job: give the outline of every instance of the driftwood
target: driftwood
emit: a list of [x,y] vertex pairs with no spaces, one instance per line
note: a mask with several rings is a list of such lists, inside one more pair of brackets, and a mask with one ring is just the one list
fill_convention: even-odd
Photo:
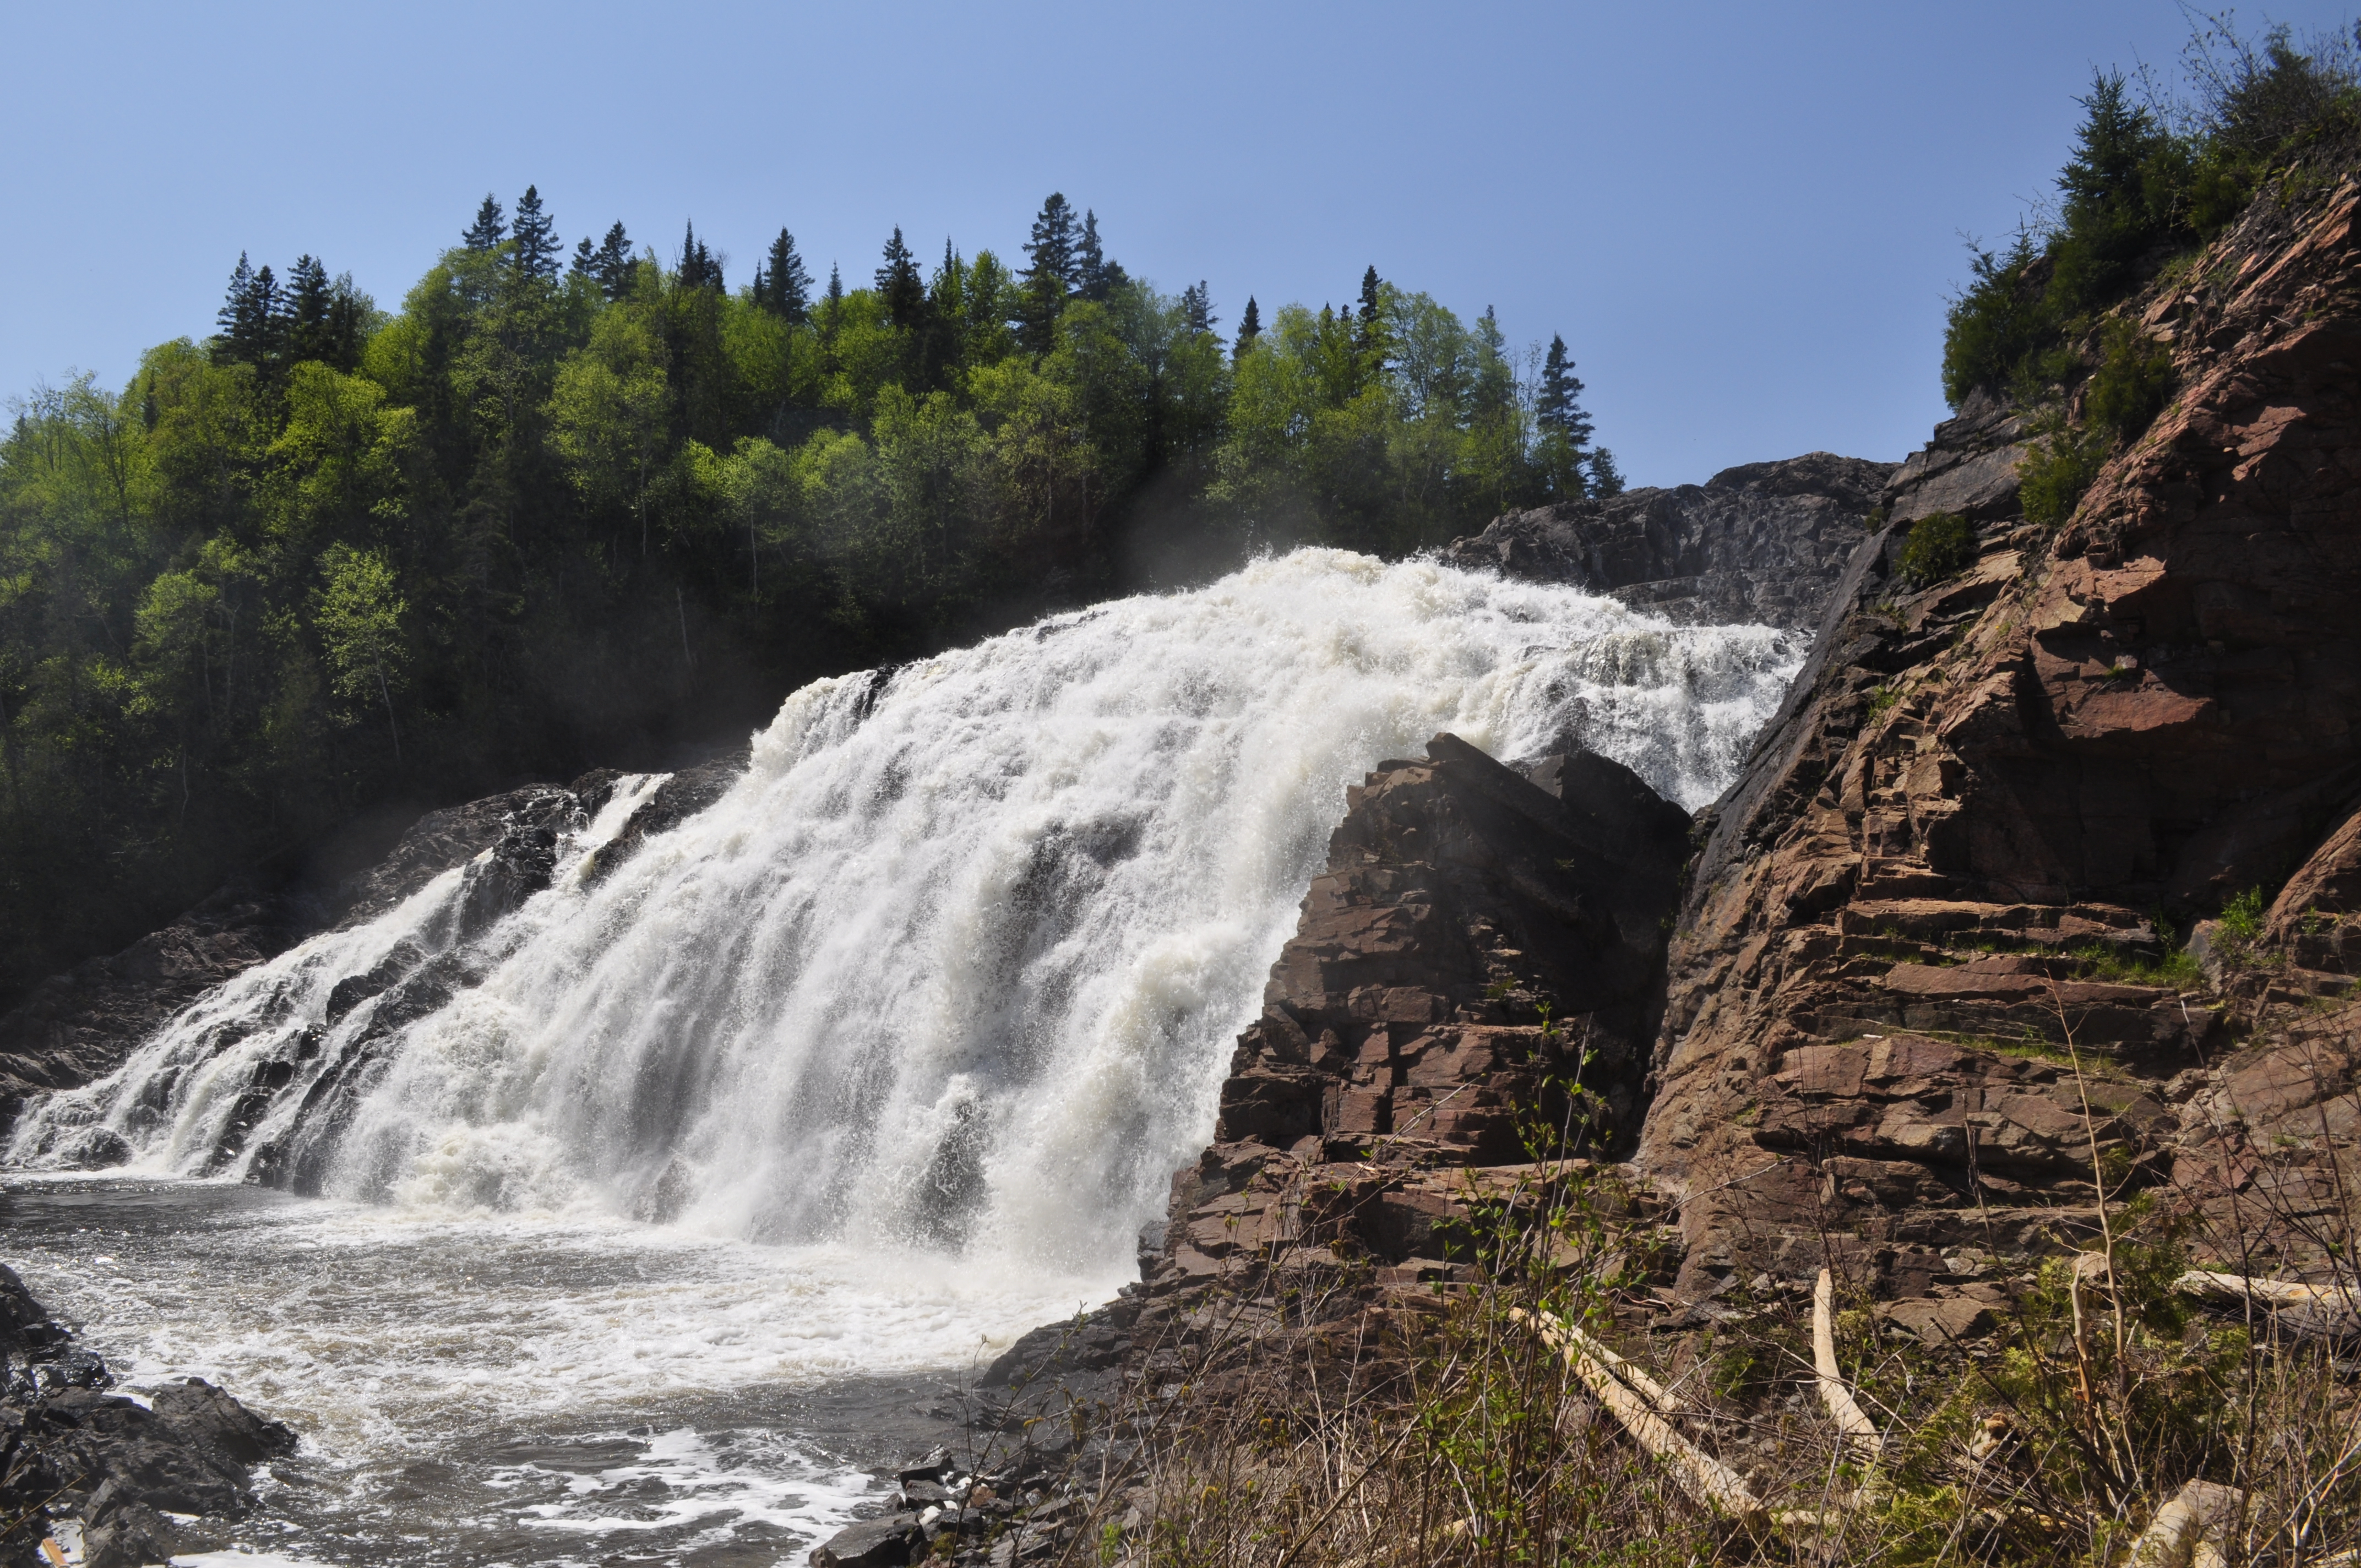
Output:
[[[1660,1411],[1670,1394],[1612,1354],[1577,1329],[1545,1315],[1512,1309],[1510,1317],[1533,1330],[1547,1344],[1560,1353],[1583,1383],[1647,1452],[1668,1464],[1677,1483],[1697,1502],[1732,1518],[1751,1531],[1759,1533],[1770,1523],[1768,1511],[1736,1472],[1699,1449],[1672,1427]],[[1637,1377],[1651,1393],[1625,1378]]]
[[2192,1269],[2182,1274],[2175,1283],[2180,1293],[2213,1303],[2260,1304],[2280,1314],[2279,1322],[2301,1337],[2343,1337],[2361,1334],[2361,1287],[2349,1280],[2319,1285],[2253,1277],[2224,1272]]
[[1824,1267],[1819,1273],[1814,1293],[1813,1336],[1815,1365],[1819,1393],[1848,1444],[1853,1447],[1864,1464],[1874,1465],[1882,1455],[1883,1442],[1877,1427],[1859,1406],[1841,1376],[1836,1354],[1833,1329],[1833,1283],[1831,1271]]
[[2158,1509],[2133,1548],[2130,1568],[2225,1568],[2224,1539],[2245,1504],[2245,1494],[2238,1489],[2194,1479]]

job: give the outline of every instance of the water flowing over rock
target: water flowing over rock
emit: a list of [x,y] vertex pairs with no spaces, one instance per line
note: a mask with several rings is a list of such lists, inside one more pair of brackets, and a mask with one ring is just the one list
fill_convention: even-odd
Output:
[[[391,907],[249,969],[186,1010],[109,1078],[28,1102],[11,1136],[14,1161],[73,1164],[103,1149],[143,1170],[217,1171],[334,1194],[447,1207],[606,1211],[762,1239],[948,1245],[1102,1278],[1129,1267],[1139,1224],[1163,1212],[1171,1169],[1193,1162],[1214,1121],[1229,1059],[1354,780],[1444,729],[1467,742],[1443,761],[1467,811],[1521,813],[1556,836],[1488,871],[1599,937],[1598,970],[1543,977],[1563,991],[1598,990],[1602,1032],[1642,1035],[1647,959],[1624,954],[1617,902],[1570,900],[1551,861],[1592,855],[1604,832],[1482,754],[1533,758],[1577,738],[1587,767],[1687,805],[1719,794],[1801,656],[1795,638],[1768,627],[1682,629],[1572,588],[1306,550],[1191,593],[1113,602],[888,674],[822,682],[794,695],[738,769],[697,783],[621,779],[598,809],[511,810],[467,864],[390,886]],[[1485,1107],[1454,1102],[1433,1115],[1476,1140]],[[1382,1094],[1414,1120],[1415,1083]],[[1409,782],[1384,793],[1415,818]]]

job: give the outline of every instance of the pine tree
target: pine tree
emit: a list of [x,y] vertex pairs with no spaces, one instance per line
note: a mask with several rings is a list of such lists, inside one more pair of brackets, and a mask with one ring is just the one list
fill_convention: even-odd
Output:
[[695,235],[692,221],[686,228],[676,276],[679,286],[685,289],[706,288],[719,292],[725,291],[722,264]]
[[1355,320],[1355,351],[1363,363],[1363,375],[1371,377],[1382,375],[1389,364],[1391,345],[1388,336],[1383,311],[1385,285],[1372,264],[1367,268],[1361,283]]
[[334,302],[330,282],[322,264],[313,256],[300,256],[291,272],[286,302],[286,343],[290,363],[327,359],[333,348],[328,335]]
[[1242,314],[1233,349],[1233,360],[1243,358],[1258,337],[1261,330],[1257,302],[1251,294]]
[[897,225],[884,251],[884,261],[875,273],[875,288],[886,309],[888,318],[895,325],[907,328],[920,326],[926,313],[926,291],[922,277]]
[[784,226],[771,245],[765,265],[757,271],[763,283],[757,303],[792,323],[801,323],[808,318],[811,279],[790,232]]
[[1585,386],[1573,373],[1574,367],[1561,334],[1554,334],[1545,356],[1534,406],[1535,423],[1544,432],[1555,432],[1577,451],[1588,445],[1593,431],[1592,422],[1578,401]]
[[1210,333],[1219,318],[1213,313],[1208,286],[1202,279],[1195,284],[1184,289],[1181,298],[1181,306],[1187,329],[1193,334]]
[[512,261],[519,275],[528,278],[555,278],[558,269],[557,258],[562,244],[554,232],[554,221],[544,212],[535,186],[531,185],[517,204],[511,233],[514,247]]
[[1057,322],[1071,290],[1076,269],[1074,224],[1071,210],[1061,193],[1051,193],[1032,225],[1031,237],[1025,249],[1031,264],[1023,277],[1024,294],[1020,308],[1019,339],[1036,356],[1046,355],[1053,345]]
[[634,262],[624,225],[619,221],[611,225],[603,240],[595,249],[586,236],[578,244],[570,269],[576,276],[588,277],[598,283],[606,298],[612,302],[629,291]]
[[838,266],[832,261],[830,277],[826,295],[826,299],[832,318],[842,303],[845,294]]
[[505,217],[501,205],[494,195],[487,192],[474,222],[463,234],[463,244],[469,251],[490,252],[500,244],[506,234]]
[[1589,486],[1591,494],[1603,499],[1621,494],[1626,483],[1609,449],[1601,446],[1593,449],[1589,457]]
[[222,330],[214,341],[214,353],[222,358],[267,369],[276,364],[285,327],[285,306],[270,267],[253,269],[243,251],[216,321]]
[[1094,211],[1088,211],[1075,248],[1074,291],[1082,298],[1100,302],[1105,302],[1115,289],[1128,280],[1122,267],[1106,259],[1097,230]]
[[1071,207],[1061,193],[1054,192],[1047,200],[1032,225],[1030,239],[1024,248],[1031,265],[1024,278],[1028,286],[1042,279],[1054,280],[1060,297],[1073,285],[1075,271],[1075,234]]

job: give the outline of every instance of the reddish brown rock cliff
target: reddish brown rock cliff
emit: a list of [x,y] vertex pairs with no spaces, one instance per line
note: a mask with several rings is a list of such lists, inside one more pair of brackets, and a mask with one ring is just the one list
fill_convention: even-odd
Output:
[[[2354,191],[2348,186],[2304,211],[2262,204],[2174,284],[2138,304],[2146,327],[2173,345],[2181,391],[2145,435],[2106,467],[2070,523],[2053,537],[2024,525],[1995,454],[2025,433],[1987,409],[1947,429],[1976,450],[1914,457],[1886,498],[1896,520],[1960,509],[1977,521],[1981,559],[1966,573],[1918,590],[1899,579],[1900,524],[1856,562],[1796,691],[1713,819],[1673,944],[1657,1081],[1639,1161],[1684,1197],[1685,1289],[1704,1293],[1736,1274],[1812,1270],[1827,1251],[2035,1244],[2087,1216],[2094,1167],[2206,1203],[2250,1187],[2270,1131],[2322,1116],[2351,1074],[2351,1024],[2306,1013],[2291,1026],[2271,1003],[2333,990],[2361,873],[2361,333]],[[2139,979],[2140,967],[2234,893],[2282,887],[2265,943],[2225,992]]]

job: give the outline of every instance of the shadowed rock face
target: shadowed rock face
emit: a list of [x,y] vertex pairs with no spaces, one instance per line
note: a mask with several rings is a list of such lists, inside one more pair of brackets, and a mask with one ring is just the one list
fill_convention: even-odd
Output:
[[[2157,956],[2158,911],[2183,926],[2249,887],[2282,891],[2266,924],[2298,965],[2273,982],[2291,995],[2334,988],[2304,969],[2347,970],[2361,871],[2361,308],[2356,308],[2356,195],[2349,186],[2306,214],[2259,215],[2224,237],[2187,278],[2230,280],[2143,301],[2147,328],[2173,344],[2181,393],[2143,437],[2105,468],[2070,525],[2053,538],[2022,524],[2000,461],[2022,432],[1988,407],[1967,410],[1897,474],[1885,499],[1896,522],[1853,560],[1795,692],[1709,820],[1671,949],[1656,1095],[1640,1145],[1642,1165],[1682,1193],[1687,1291],[1760,1267],[1801,1274],[1834,1245],[1904,1251],[2015,1236],[2088,1216],[2092,1153],[2067,1047],[2092,1069],[2100,1156],[2140,1180],[2176,1173],[2221,1195],[2251,1179],[2259,1128],[2320,1114],[2351,1075],[2352,1025],[2277,1021],[2254,983],[2224,995],[2093,980],[2071,953]],[[1898,578],[1900,521],[1939,510],[1977,521],[1980,559],[1960,576],[1920,589]],[[2257,1032],[2228,1059],[2224,1009]]]
[[1816,625],[1846,562],[1863,538],[1863,521],[1895,471],[1893,466],[1817,452],[1798,458],[1728,468],[1701,486],[1636,489],[1606,500],[1570,502],[1501,516],[1477,536],[1456,540],[1442,553],[1448,565],[1585,587],[1686,623],[1763,622],[1798,630]]
[[1163,1332],[1170,1302],[1211,1281],[1252,1292],[1273,1286],[1274,1271],[1335,1265],[1334,1243],[1420,1277],[1443,1256],[1465,1184],[1488,1168],[1527,1159],[1524,1118],[1566,1125],[1578,1105],[1596,1147],[1627,1142],[1636,1125],[1669,909],[1687,846],[1688,818],[1617,762],[1570,752],[1514,771],[1446,733],[1430,741],[1427,759],[1385,762],[1352,792],[1324,872],[1307,892],[1300,927],[1273,968],[1263,1018],[1239,1037],[1212,1150],[1179,1177],[1162,1241],[1145,1256],[1146,1336]]

